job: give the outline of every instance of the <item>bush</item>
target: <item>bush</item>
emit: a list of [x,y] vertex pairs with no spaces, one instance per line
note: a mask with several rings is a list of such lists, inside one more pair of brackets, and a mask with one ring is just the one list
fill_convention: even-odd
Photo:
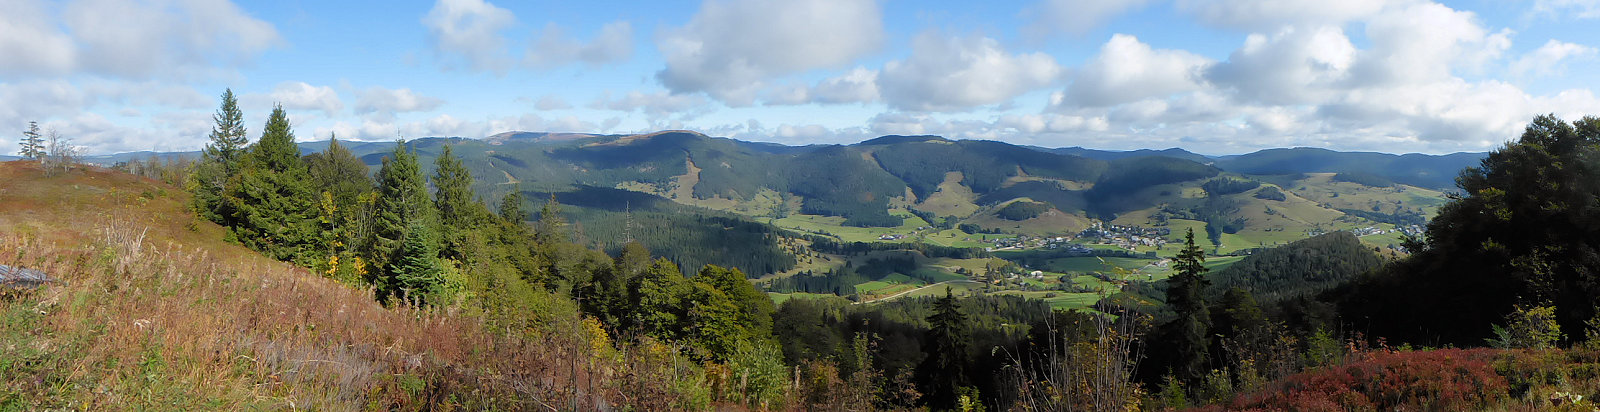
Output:
[[1495,361],[1501,352],[1490,349],[1443,349],[1431,351],[1403,352],[1378,351],[1365,353],[1357,360],[1344,365],[1328,367],[1295,375],[1260,392],[1237,397],[1225,405],[1213,405],[1201,410],[1482,410],[1495,409],[1510,398],[1507,378],[1496,372]]

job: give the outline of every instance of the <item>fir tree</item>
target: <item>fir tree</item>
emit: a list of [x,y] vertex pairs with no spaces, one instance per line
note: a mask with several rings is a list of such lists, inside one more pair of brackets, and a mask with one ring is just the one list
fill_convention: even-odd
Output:
[[1166,325],[1167,336],[1174,349],[1172,361],[1179,378],[1185,382],[1192,382],[1207,372],[1209,344],[1210,315],[1204,297],[1204,291],[1210,283],[1203,275],[1208,270],[1203,266],[1204,252],[1195,244],[1193,230],[1189,229],[1186,235],[1184,248],[1180,251],[1172,265],[1176,273],[1168,280],[1167,304],[1177,316]]
[[241,113],[231,89],[227,89],[222,96],[221,107],[213,117],[215,124],[209,136],[210,141],[202,152],[202,157],[191,176],[190,186],[194,195],[192,199],[194,211],[201,217],[226,226],[231,226],[233,213],[222,199],[230,181],[236,177],[240,169],[245,148],[248,141]]
[[30,121],[27,130],[23,132],[23,137],[21,141],[21,149],[19,153],[23,158],[33,160],[41,160],[46,156],[45,143],[36,121]]
[[300,266],[310,266],[321,260],[320,231],[316,225],[317,199],[312,189],[307,168],[301,158],[285,110],[280,106],[275,106],[266,124],[261,139],[246,152],[237,182],[224,193],[225,202],[236,214],[230,229],[240,243],[280,260],[291,261]]
[[422,174],[416,154],[407,148],[404,141],[398,141],[391,157],[385,157],[378,173],[378,196],[375,203],[373,238],[368,255],[374,266],[380,268],[389,268],[395,253],[400,247],[405,238],[409,227],[416,224],[431,225],[433,221],[432,203],[428,198],[425,179]]

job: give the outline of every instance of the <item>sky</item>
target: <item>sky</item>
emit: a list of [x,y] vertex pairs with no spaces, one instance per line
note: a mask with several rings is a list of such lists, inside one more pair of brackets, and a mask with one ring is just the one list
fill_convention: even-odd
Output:
[[205,146],[223,90],[237,93],[253,140],[274,104],[286,108],[298,139],[383,141],[439,136],[478,138],[509,131],[629,133],[686,128],[711,135],[795,145],[851,143],[887,134],[927,134],[1052,147],[1076,146],[1116,150],[1177,147],[1204,154],[1239,154],[1264,148],[1301,146],[1391,153],[1487,151],[1517,137],[1534,115],[1551,113],[1569,120],[1600,114],[1600,0],[1339,0],[1035,0],[986,2],[925,0],[483,1],[0,0],[0,137],[0,153],[13,154],[27,122],[36,121],[92,154],[138,151],[190,151]]

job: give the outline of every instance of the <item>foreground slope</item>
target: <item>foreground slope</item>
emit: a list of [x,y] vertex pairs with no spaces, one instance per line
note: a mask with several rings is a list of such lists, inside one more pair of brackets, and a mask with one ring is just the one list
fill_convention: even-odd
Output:
[[[357,289],[221,241],[221,229],[186,212],[187,196],[180,189],[147,179],[100,169],[81,170],[46,178],[32,162],[8,162],[0,167],[0,264],[38,269],[59,280],[38,288],[0,290],[0,411],[17,408],[233,410],[246,409],[410,410],[452,405],[469,409],[544,409],[571,401],[577,392],[587,392],[579,404],[593,407],[605,391],[573,385],[594,362],[569,362],[590,345],[575,334],[490,333],[468,308],[428,311],[382,307],[373,301],[369,290]],[[536,331],[535,325],[581,327],[572,316],[523,319],[506,329]]]

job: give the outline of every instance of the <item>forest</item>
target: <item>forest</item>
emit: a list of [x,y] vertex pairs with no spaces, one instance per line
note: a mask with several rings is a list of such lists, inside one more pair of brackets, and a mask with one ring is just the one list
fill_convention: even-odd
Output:
[[[1489,384],[1475,397],[1430,387],[1402,398],[1386,394],[1392,387],[1328,381],[1329,373],[1365,373],[1329,365],[1387,365],[1470,347],[1557,350],[1546,367],[1564,375],[1600,343],[1600,282],[1589,268],[1600,266],[1600,162],[1600,118],[1568,123],[1550,116],[1537,117],[1521,136],[1457,178],[1463,192],[1427,224],[1427,236],[1407,241],[1408,256],[1379,255],[1347,233],[1337,232],[1265,250],[1211,274],[1191,228],[1163,281],[1125,283],[1088,311],[1064,311],[1019,296],[943,295],[859,305],[839,297],[791,298],[778,305],[741,268],[664,260],[636,241],[610,245],[578,238],[580,232],[612,238],[651,235],[668,212],[624,210],[622,227],[575,231],[557,194],[533,200],[514,190],[490,207],[472,191],[474,178],[446,145],[427,176],[406,142],[397,142],[374,173],[336,140],[323,151],[300,156],[286,110],[276,106],[255,143],[250,142],[232,91],[223,94],[203,158],[183,170],[196,217],[226,227],[224,239],[370,292],[371,298],[387,306],[437,312],[470,309],[488,326],[565,310],[593,327],[582,332],[501,328],[507,335],[580,333],[598,337],[594,353],[665,353],[673,363],[633,363],[636,375],[663,378],[614,380],[619,404],[641,409],[761,409],[1102,410],[1212,408],[1300,409],[1317,406],[1395,408],[1416,401],[1447,408],[1496,408],[1543,399],[1531,390],[1556,384],[1518,374],[1534,366],[1515,364],[1484,372]],[[825,273],[805,273],[764,285],[772,290],[841,294],[846,286],[916,265],[910,254]],[[1153,184],[1216,176],[1211,166],[1156,176],[1112,164],[1100,181],[1121,183],[1085,193],[1090,197],[1123,197]],[[1188,212],[1200,215],[1228,206],[1219,197],[1254,190],[1260,182],[1219,179],[1206,182],[1207,200]],[[788,177],[816,180],[809,190],[886,190],[836,174]],[[777,235],[716,216],[695,221],[754,240]],[[868,253],[887,246],[816,239],[814,250],[847,255]],[[1463,351],[1461,371],[1480,371],[1484,362],[1522,362],[1522,358]],[[1297,383],[1350,392],[1338,399],[1284,397]],[[916,245],[922,257],[985,257],[983,250]],[[793,266],[774,255],[750,259],[750,265]],[[1572,376],[1571,382],[1595,385],[1595,377]],[[906,170],[926,183],[931,174]]]

